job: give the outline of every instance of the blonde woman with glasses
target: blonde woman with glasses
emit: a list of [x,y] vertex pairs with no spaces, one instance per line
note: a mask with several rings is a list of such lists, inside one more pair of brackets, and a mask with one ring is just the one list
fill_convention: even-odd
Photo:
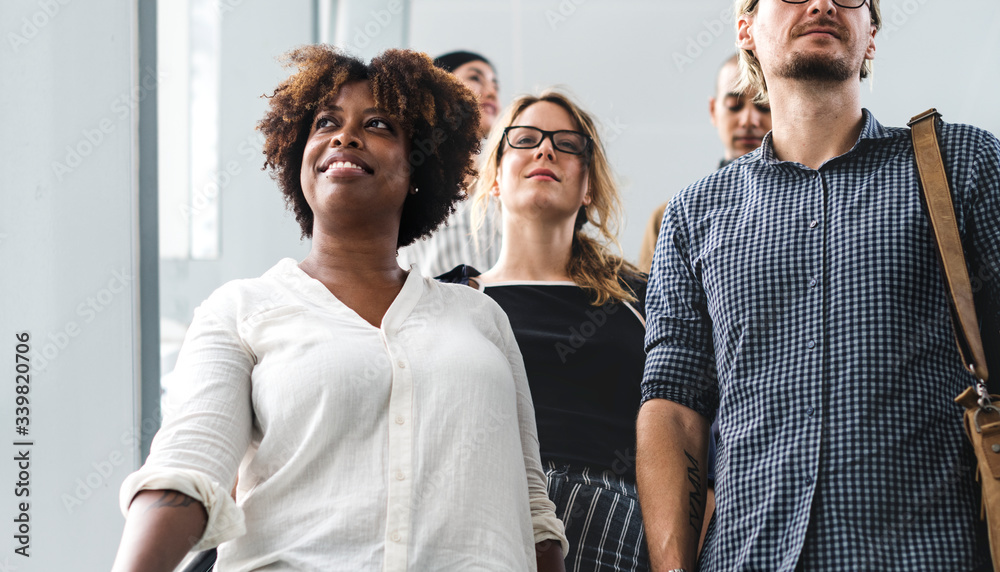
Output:
[[507,313],[524,360],[536,414],[541,454],[548,478],[548,493],[565,525],[570,548],[565,560],[567,570],[648,570],[648,563],[635,485],[634,458],[634,421],[640,399],[639,387],[644,365],[643,339],[645,331],[643,308],[645,277],[611,250],[620,216],[620,197],[592,118],[564,94],[549,90],[538,96],[521,96],[503,113],[486,144],[476,186],[474,212],[481,218],[490,202],[499,202],[503,232],[499,262],[484,272],[462,265],[441,279],[468,283],[492,297]]

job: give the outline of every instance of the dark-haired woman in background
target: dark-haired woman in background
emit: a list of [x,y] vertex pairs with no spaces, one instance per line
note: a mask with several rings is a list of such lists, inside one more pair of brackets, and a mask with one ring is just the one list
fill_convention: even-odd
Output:
[[[431,235],[399,250],[399,259],[400,266],[406,268],[415,263],[424,275],[434,277],[464,263],[479,268],[489,268],[498,260],[500,245],[500,233],[490,217],[480,228],[473,231],[470,224],[471,202],[467,200],[457,203],[455,211],[442,226]],[[497,118],[499,111],[497,76],[491,63],[482,54],[466,51],[452,51],[434,58],[434,65],[451,73],[477,96],[480,113],[479,137],[485,140]],[[472,183],[471,177],[466,183]]]
[[640,401],[640,386],[644,365],[644,275],[610,251],[620,214],[620,197],[592,118],[564,95],[550,90],[539,96],[521,96],[504,112],[485,146],[476,188],[477,214],[492,200],[500,202],[504,232],[498,264],[481,274],[465,265],[441,279],[467,282],[494,298],[507,313],[524,360],[535,408],[542,459],[548,478],[548,491],[565,526],[570,548],[565,560],[567,571],[646,571],[649,566],[635,485],[635,418]]
[[[122,484],[121,501],[127,520],[114,571],[170,571],[188,550],[218,546],[220,570],[535,570],[562,570],[563,530],[546,495],[529,392],[520,356],[504,313],[486,297],[463,287],[440,284],[397,267],[396,249],[430,232],[448,215],[472,169],[471,156],[478,144],[478,112],[474,96],[422,54],[391,49],[367,64],[324,46],[306,46],[288,54],[298,71],[277,88],[259,128],[264,133],[266,162],[313,248],[301,264],[287,258],[259,278],[224,284],[197,311],[173,374],[187,395],[157,435],[145,465]],[[228,493],[240,473],[235,502]]]

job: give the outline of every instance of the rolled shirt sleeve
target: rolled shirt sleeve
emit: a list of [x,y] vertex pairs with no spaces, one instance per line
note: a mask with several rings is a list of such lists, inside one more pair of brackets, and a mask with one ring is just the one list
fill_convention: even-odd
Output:
[[708,314],[706,295],[699,280],[696,266],[689,258],[689,247],[683,209],[683,195],[678,195],[667,205],[655,251],[646,300],[647,328],[645,343],[647,354],[642,385],[642,401],[659,398],[671,400],[694,410],[711,420],[714,416],[718,401],[718,386],[713,345],[711,320]]
[[150,454],[143,467],[125,480],[120,490],[120,507],[125,516],[134,496],[143,490],[169,489],[183,493],[202,503],[208,515],[205,533],[192,550],[207,549],[245,533],[243,514],[230,495],[238,469],[251,440],[251,418],[250,377],[255,358],[240,339],[235,317],[227,320],[219,316],[237,316],[235,311],[216,312],[215,307],[229,305],[224,292],[217,291],[197,311],[182,348],[174,374],[178,381],[177,411],[170,412],[152,442]]
[[178,469],[163,469],[146,468],[127,477],[120,490],[120,506],[123,514],[127,516],[130,505],[136,494],[144,490],[173,490],[184,494],[200,502],[205,508],[207,515],[206,527],[201,539],[191,547],[191,551],[200,551],[215,547],[227,540],[239,537],[245,533],[245,527],[242,511],[238,508],[227,490],[198,471]]
[[516,393],[518,418],[524,462],[528,485],[528,491],[534,539],[536,544],[545,540],[558,540],[564,555],[569,553],[569,544],[565,534],[564,523],[555,515],[555,505],[547,496],[546,477],[541,465],[535,415],[523,360],[506,316],[500,311],[496,319],[502,322],[502,330],[508,359],[514,378]]

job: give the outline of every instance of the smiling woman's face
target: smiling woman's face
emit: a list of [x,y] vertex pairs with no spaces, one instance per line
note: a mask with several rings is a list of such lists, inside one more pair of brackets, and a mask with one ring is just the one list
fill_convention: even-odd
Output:
[[304,195],[315,216],[313,229],[346,215],[377,217],[380,213],[393,214],[398,222],[410,183],[408,162],[409,139],[397,123],[384,112],[375,108],[375,103],[368,81],[355,81],[342,86],[335,99],[316,111],[304,150],[300,178]]
[[[519,213],[528,216],[543,216],[557,218],[575,217],[581,206],[589,204],[591,199],[588,193],[588,166],[585,155],[576,155],[556,150],[550,137],[545,137],[537,148],[529,149],[513,149],[505,141],[493,193],[499,195],[505,213]],[[530,105],[512,121],[512,125],[533,127],[547,131],[569,130],[576,131],[581,130],[570,114],[560,105],[545,100]]]

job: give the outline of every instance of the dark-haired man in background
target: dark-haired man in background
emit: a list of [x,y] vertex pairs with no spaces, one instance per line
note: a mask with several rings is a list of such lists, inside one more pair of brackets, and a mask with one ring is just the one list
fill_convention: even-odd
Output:
[[[770,110],[766,104],[752,102],[753,96],[745,96],[735,90],[739,79],[738,54],[733,54],[718,70],[714,95],[709,100],[709,114],[724,149],[724,155],[719,164],[720,169],[737,158],[759,147],[765,134],[771,129]],[[648,273],[650,269],[662,218],[667,204],[663,203],[655,210],[648,221],[640,248],[639,268]]]

